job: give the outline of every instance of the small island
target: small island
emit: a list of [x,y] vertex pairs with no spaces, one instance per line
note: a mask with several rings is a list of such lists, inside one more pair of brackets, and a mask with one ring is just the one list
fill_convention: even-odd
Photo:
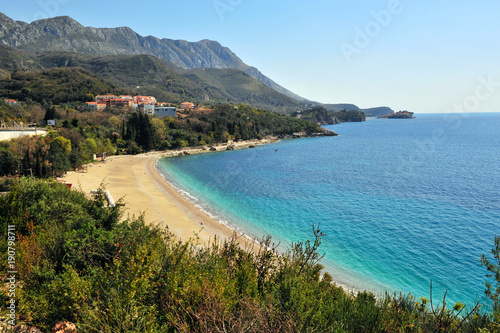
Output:
[[406,111],[399,111],[393,114],[385,115],[386,116],[377,117],[380,119],[411,119],[415,118],[413,112],[411,112],[404,110]]

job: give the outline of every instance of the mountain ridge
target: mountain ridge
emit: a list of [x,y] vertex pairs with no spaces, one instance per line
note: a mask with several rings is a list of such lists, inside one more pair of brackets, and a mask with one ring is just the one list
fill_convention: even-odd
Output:
[[[9,50],[4,48],[0,50],[0,77],[4,77],[14,69],[23,70],[41,70],[40,66],[33,59],[33,54],[56,52],[71,52],[93,56],[151,55],[166,63],[169,68],[179,73],[184,73],[197,82],[186,84],[192,88],[191,93],[185,96],[203,101],[212,94],[213,99],[229,102],[246,102],[258,107],[269,108],[276,111],[289,113],[301,108],[324,106],[334,111],[347,110],[360,110],[371,116],[381,116],[395,112],[391,108],[385,107],[362,109],[353,104],[328,104],[308,100],[284,88],[260,72],[257,68],[247,65],[233,52],[216,41],[205,39],[195,42],[148,36],[141,36],[129,27],[103,28],[86,27],[69,16],[62,16],[34,21],[30,23],[13,20],[0,11],[0,44],[14,48]],[[205,75],[192,75],[188,71],[205,68],[225,70],[237,69],[280,94],[274,96],[265,89],[252,87],[264,93],[264,98],[255,95],[248,97],[242,95],[242,91],[231,87],[220,89],[214,87],[220,83],[216,74],[208,83]],[[142,88],[146,93],[165,95],[165,85],[156,81],[155,85],[148,85],[148,89]],[[232,82],[243,82],[246,80],[238,72],[230,71],[234,77]],[[94,72],[86,64],[82,66],[95,74],[103,74]],[[17,50],[25,53],[17,56],[12,50]],[[292,101],[282,98],[281,94],[289,97]],[[237,96],[232,96],[230,91],[237,92]],[[26,51],[32,56],[26,59]],[[177,88],[183,90],[182,82]],[[117,77],[106,77],[113,81]],[[69,64],[58,64],[63,67]],[[248,85],[254,85],[249,82],[244,83]]]
[[30,23],[15,21],[4,14],[0,12],[0,43],[22,50],[33,51],[68,51],[94,55],[147,54],[153,55],[161,59],[165,59],[178,66],[185,69],[194,68],[215,68],[219,69],[236,68],[281,93],[300,101],[306,100],[281,86],[263,74],[256,68],[246,64],[228,48],[215,41],[204,39],[197,42],[191,42],[151,36],[141,36],[129,27],[105,28],[86,27],[68,16],[62,16],[34,21]]
[[9,46],[0,44],[0,76],[8,77],[9,73],[30,71],[34,73],[44,70],[55,68],[80,68],[109,81],[119,87],[130,89],[132,94],[152,95],[160,100],[178,104],[187,100],[191,101],[212,104],[217,103],[248,104],[257,108],[266,109],[281,113],[290,113],[301,109],[303,105],[295,100],[274,90],[237,69],[195,69],[179,70],[171,63],[166,60],[158,58],[152,55],[108,55],[98,56],[66,51],[36,52],[18,50]]

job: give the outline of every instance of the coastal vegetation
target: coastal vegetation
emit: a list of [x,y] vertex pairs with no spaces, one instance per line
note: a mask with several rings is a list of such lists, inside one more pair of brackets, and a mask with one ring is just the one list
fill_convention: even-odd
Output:
[[[31,175],[42,178],[53,177],[71,169],[78,169],[94,159],[94,155],[136,154],[153,150],[163,150],[183,148],[189,146],[206,146],[233,141],[255,139],[261,139],[267,136],[286,137],[298,133],[317,133],[334,135],[312,122],[268,111],[256,109],[242,104],[238,105],[221,104],[206,112],[191,112],[180,118],[153,118],[130,109],[117,109],[106,112],[81,112],[69,106],[48,106],[44,114],[37,114],[37,119],[56,119],[58,126],[47,133],[46,137],[25,137],[0,143],[0,152],[5,158],[0,165],[0,176],[11,175]],[[0,108],[7,122],[13,119],[28,121],[27,110],[41,110],[39,106],[34,106],[27,109],[23,106],[12,107],[1,103]]]
[[[107,207],[102,187],[90,198],[57,182],[23,177],[11,184],[9,193],[0,197],[0,227],[4,230],[15,228],[16,258],[16,323],[24,323],[48,331],[59,320],[73,321],[81,332],[356,332],[497,332],[500,324],[498,301],[500,237],[496,239],[491,258],[484,256],[482,260],[493,279],[487,293],[495,304],[491,313],[458,303],[449,308],[436,300],[396,294],[378,297],[368,292],[350,293],[335,284],[331,275],[322,272],[320,243],[325,236],[319,226],[313,226],[311,241],[292,243],[285,253],[278,252],[270,237],[263,238],[258,248],[237,245],[241,239],[215,240],[208,247],[200,247],[195,238],[185,242],[178,239],[167,229],[145,225],[144,216],[123,219],[123,206]],[[8,240],[3,236],[0,242],[1,265],[4,272],[9,270],[7,266]],[[0,296],[5,305],[10,299],[7,290],[2,287]]]
[[115,91],[119,94],[127,94],[129,90],[119,88],[107,81],[81,68],[56,68],[40,71],[13,71],[10,76],[0,80],[0,96],[28,102],[34,101],[43,104],[51,103],[55,104],[92,101],[95,95],[104,94],[109,91]]
[[329,110],[324,107],[317,107],[310,109],[299,112],[295,112],[290,116],[310,121],[317,123],[321,125],[328,125],[337,124],[343,122],[361,122],[366,120],[364,113],[358,110],[354,110],[348,111],[344,110],[333,112]]

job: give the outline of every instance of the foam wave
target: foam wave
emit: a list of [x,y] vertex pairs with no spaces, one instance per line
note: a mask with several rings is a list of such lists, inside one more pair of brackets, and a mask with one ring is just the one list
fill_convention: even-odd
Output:
[[209,205],[182,188],[168,177],[159,166],[159,160],[157,160],[155,164],[155,169],[162,178],[166,182],[177,192],[184,198],[198,209],[207,215],[212,219],[251,241],[256,241],[257,237],[253,237],[248,234],[240,227],[231,222],[225,217],[212,209],[210,209]]

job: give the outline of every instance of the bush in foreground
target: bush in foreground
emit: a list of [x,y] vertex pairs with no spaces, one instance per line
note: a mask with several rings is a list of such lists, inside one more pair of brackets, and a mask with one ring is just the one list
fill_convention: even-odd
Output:
[[[250,251],[241,246],[238,239],[216,240],[208,247],[200,247],[195,241],[185,242],[178,240],[167,230],[145,225],[143,216],[122,221],[121,207],[106,207],[102,190],[92,198],[54,182],[22,178],[10,188],[10,193],[0,198],[0,223],[3,231],[15,224],[17,232],[17,263],[20,281],[18,285],[18,320],[48,331],[59,320],[75,322],[81,332],[377,332],[476,332],[492,324],[491,317],[476,314],[462,315],[463,307],[428,310],[423,302],[417,303],[407,295],[388,295],[380,299],[367,292],[352,295],[332,283],[332,277],[326,273],[322,276],[319,249],[323,235],[318,227],[313,229],[314,240],[292,244],[288,252],[280,255],[269,238],[263,239],[260,248]],[[0,244],[2,256],[6,253],[7,242],[3,237]],[[4,291],[1,296],[5,302],[7,297]]]

